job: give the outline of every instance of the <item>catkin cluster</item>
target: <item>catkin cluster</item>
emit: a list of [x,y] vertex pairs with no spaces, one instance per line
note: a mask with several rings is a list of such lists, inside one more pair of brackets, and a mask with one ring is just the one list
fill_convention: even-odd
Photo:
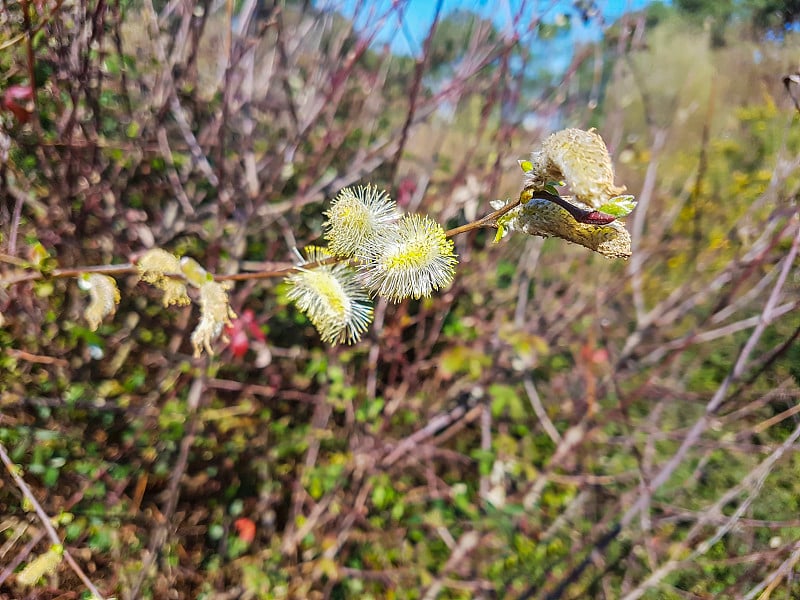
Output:
[[[324,343],[357,343],[373,319],[371,298],[382,297],[392,302],[427,297],[452,283],[457,262],[452,241],[438,223],[426,215],[403,215],[387,193],[369,185],[342,189],[324,214],[323,232],[328,247],[308,246],[286,277],[289,298],[317,329]],[[528,160],[518,161],[525,175],[521,195],[513,208],[505,201],[492,202],[493,209],[507,209],[503,215],[458,229],[471,228],[489,223],[498,229],[496,241],[513,231],[547,237],[559,237],[610,257],[629,258],[631,251],[631,238],[620,218],[630,213],[637,204],[631,195],[622,195],[626,188],[615,184],[611,158],[602,137],[594,130],[567,129],[550,135]],[[140,280],[163,290],[163,306],[191,304],[187,286],[196,288],[201,317],[190,338],[196,355],[213,352],[213,344],[236,316],[228,302],[228,284],[219,282],[192,258],[180,258],[158,247],[145,253],[137,262]],[[97,273],[82,274],[78,282],[91,296],[84,314],[91,328],[96,329],[105,317],[113,315],[121,297],[113,278]],[[568,185],[575,197],[559,196],[555,186]],[[590,214],[603,218],[579,222],[574,215]]]
[[296,271],[287,278],[290,285],[289,296],[320,332],[322,339],[333,344],[356,342],[372,320],[369,296],[379,296],[393,302],[430,296],[432,292],[450,284],[454,276],[457,259],[453,252],[453,242],[447,238],[442,227],[429,217],[418,215],[401,215],[395,203],[386,193],[370,185],[342,189],[325,213],[324,236],[328,243],[326,249],[314,247],[307,250]]
[[[631,254],[631,237],[620,218],[627,216],[637,206],[633,196],[621,194],[627,188],[615,185],[612,161],[603,139],[595,130],[565,129],[549,136],[542,144],[541,149],[533,152],[529,161],[519,161],[525,176],[520,205],[499,218],[497,240],[514,231],[545,237],[558,237],[583,246],[610,258],[628,258]],[[577,222],[566,210],[544,197],[537,197],[536,192],[554,192],[557,185],[567,185],[574,195],[568,202],[581,210],[595,210],[615,218],[608,223],[594,224]],[[508,204],[502,201],[492,202],[493,209],[500,209]]]
[[[163,305],[167,307],[174,305],[182,306],[192,303],[187,291],[187,284],[198,289],[200,319],[191,336],[195,356],[199,356],[203,350],[213,354],[212,344],[236,315],[229,305],[227,291],[230,285],[217,281],[193,259],[186,257],[181,259],[159,247],[146,252],[137,262],[140,280],[163,291]],[[120,301],[120,293],[115,280],[111,277],[100,273],[88,273],[79,276],[78,285],[90,294],[90,300],[84,311],[84,317],[92,330],[96,330],[104,318],[113,316]]]

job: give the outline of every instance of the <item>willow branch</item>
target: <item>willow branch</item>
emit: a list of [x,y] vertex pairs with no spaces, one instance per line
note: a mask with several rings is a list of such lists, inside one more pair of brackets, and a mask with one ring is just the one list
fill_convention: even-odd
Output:
[[[8,286],[20,283],[39,280],[65,278],[74,278],[79,276],[84,273],[99,273],[109,275],[118,275],[134,274],[138,273],[137,267],[130,263],[123,263],[115,265],[96,265],[54,269],[50,271],[33,270],[20,273],[6,277],[0,278],[0,286]],[[0,261],[11,262],[6,256],[0,256]]]
[[476,229],[487,227],[491,227],[496,228],[497,224],[497,219],[509,212],[521,204],[521,200],[517,200],[475,221],[449,230],[444,233],[448,237],[452,237]]
[[[520,205],[535,199],[548,201],[566,210],[578,223],[590,225],[605,225],[616,220],[613,216],[594,210],[588,210],[574,205],[560,196],[543,190],[534,190],[527,188],[521,192],[519,199],[475,221],[449,230],[444,233],[448,238],[481,228],[497,228],[498,219]],[[13,256],[6,254],[0,254],[0,262],[7,262],[25,271],[0,278],[0,286],[9,286],[21,283],[47,279],[74,278],[87,273],[98,273],[113,276],[119,276],[139,273],[136,266],[132,262],[113,265],[93,265],[54,269],[50,271],[35,270],[33,266]],[[331,257],[324,260],[301,265],[286,264],[276,268],[259,271],[221,275],[214,275],[215,281],[243,281],[267,279],[286,276],[301,269],[311,269],[349,259],[350,258]]]

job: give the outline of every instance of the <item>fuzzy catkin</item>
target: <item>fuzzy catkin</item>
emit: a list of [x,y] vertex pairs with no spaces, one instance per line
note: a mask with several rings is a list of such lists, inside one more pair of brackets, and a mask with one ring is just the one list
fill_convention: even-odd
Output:
[[580,202],[596,209],[626,190],[625,186],[615,186],[614,181],[614,172],[610,156],[604,141],[595,129],[585,130],[571,128],[554,133],[544,140],[541,150],[532,154],[531,161],[533,167],[527,177],[526,184],[536,189],[544,189],[548,182],[564,180]]

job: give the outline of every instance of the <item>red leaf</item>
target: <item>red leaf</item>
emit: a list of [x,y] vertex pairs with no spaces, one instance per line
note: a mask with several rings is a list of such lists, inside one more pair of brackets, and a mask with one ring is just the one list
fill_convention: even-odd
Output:
[[226,334],[230,339],[229,346],[231,351],[235,358],[242,358],[250,348],[250,340],[255,340],[263,344],[267,339],[259,327],[254,312],[250,309],[245,309],[239,317],[233,320],[231,324],[226,327]]
[[3,104],[4,108],[12,112],[20,123],[27,123],[31,116],[32,112],[28,107],[20,103],[20,101],[29,101],[33,99],[33,89],[29,86],[14,85],[6,89],[3,98]]
[[603,348],[598,348],[592,353],[591,360],[596,364],[606,364],[609,360],[609,354],[607,350]]
[[235,520],[234,525],[239,537],[245,542],[250,543],[255,539],[256,529],[256,525],[254,521],[245,517],[241,517]]
[[247,326],[247,330],[253,338],[261,342],[267,341],[264,334],[261,330],[256,320],[255,314],[252,309],[245,309],[241,318],[243,324]]
[[244,356],[249,348],[249,339],[245,331],[239,328],[235,328],[231,334],[229,346],[234,357],[239,358]]
[[248,330],[251,336],[256,340],[263,343],[267,340],[263,332],[259,327],[257,323],[253,322],[249,324]]

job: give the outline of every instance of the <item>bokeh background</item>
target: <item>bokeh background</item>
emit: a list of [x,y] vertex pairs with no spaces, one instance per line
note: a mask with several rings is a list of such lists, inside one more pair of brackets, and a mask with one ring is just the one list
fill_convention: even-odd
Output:
[[[79,566],[104,596],[129,599],[418,598],[790,599],[800,596],[796,572],[800,554],[800,343],[799,195],[800,183],[800,3],[769,0],[421,2],[202,0],[5,0],[0,7],[0,315],[0,441]],[[450,228],[489,213],[491,200],[517,197],[523,177],[518,165],[552,130],[597,127],[611,150],[618,178],[640,202],[626,221],[634,242],[630,261],[610,260],[565,242],[514,235],[495,244],[491,229],[456,237],[459,266],[453,286],[427,300],[375,305],[375,322],[363,341],[351,347],[326,347],[275,279],[241,282],[230,292],[238,327],[212,357],[193,359],[189,336],[197,321],[197,308],[162,308],[158,294],[131,275],[118,278],[123,299],[115,317],[91,332],[80,315],[88,299],[71,278],[24,279],[25,272],[129,262],[152,246],[193,257],[217,275],[253,271],[293,262],[293,248],[320,243],[325,203],[346,185],[371,183],[388,190],[406,212],[426,213]],[[14,575],[52,544],[9,471],[0,474],[0,598],[89,598],[86,587],[65,562],[31,588]]]

